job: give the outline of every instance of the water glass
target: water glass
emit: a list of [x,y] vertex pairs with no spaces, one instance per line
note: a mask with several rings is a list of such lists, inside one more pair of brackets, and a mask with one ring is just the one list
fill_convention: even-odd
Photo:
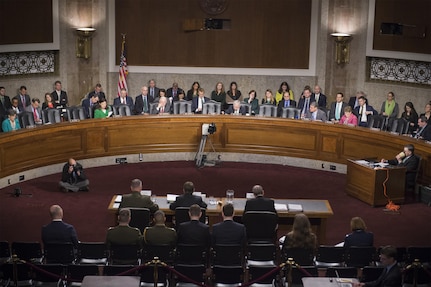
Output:
[[233,190],[229,190],[227,191],[226,192],[226,201],[227,203],[231,203],[232,205],[234,198],[234,192]]

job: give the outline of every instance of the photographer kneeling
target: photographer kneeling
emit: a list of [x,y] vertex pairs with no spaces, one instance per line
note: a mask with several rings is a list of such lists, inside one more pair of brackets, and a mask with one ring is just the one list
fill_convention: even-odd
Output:
[[77,163],[73,158],[70,158],[68,162],[64,166],[63,168],[61,181],[59,183],[60,189],[64,192],[68,192],[89,191],[88,184],[89,186],[89,181],[86,177],[81,164]]

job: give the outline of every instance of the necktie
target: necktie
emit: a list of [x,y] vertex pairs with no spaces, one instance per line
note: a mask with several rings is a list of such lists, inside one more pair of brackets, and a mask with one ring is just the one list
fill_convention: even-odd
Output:
[[38,119],[38,117],[36,109],[34,107],[33,111],[34,119],[36,122]]
[[305,103],[304,107],[303,114],[306,114],[309,108],[309,99],[307,99],[309,98],[305,99]]
[[143,110],[145,113],[148,112],[147,102],[147,98],[145,95],[143,98],[144,106]]
[[23,107],[26,107],[25,96],[21,95],[21,99],[22,101]]
[[162,106],[160,109],[160,113],[162,113],[163,115],[164,111],[164,107]]
[[154,90],[152,87],[150,90],[150,95],[153,96],[154,96]]
[[289,107],[288,106],[288,101],[285,101],[285,108]]

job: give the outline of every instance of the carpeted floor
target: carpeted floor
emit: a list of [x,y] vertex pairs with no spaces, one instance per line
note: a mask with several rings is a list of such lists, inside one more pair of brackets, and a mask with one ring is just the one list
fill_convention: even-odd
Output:
[[[114,225],[114,216],[106,210],[113,194],[129,193],[130,181],[135,177],[143,180],[145,189],[150,189],[158,195],[169,193],[182,193],[182,183],[188,180],[194,181],[197,190],[213,196],[224,196],[226,189],[235,189],[235,197],[244,197],[254,184],[260,184],[264,187],[266,196],[276,198],[328,199],[333,209],[335,215],[329,219],[327,230],[327,243],[334,244],[340,242],[349,231],[349,223],[352,216],[360,216],[365,220],[369,230],[375,233],[375,246],[390,244],[398,246],[423,245],[431,245],[431,208],[421,203],[413,203],[402,205],[399,214],[385,213],[382,208],[374,208],[345,194],[344,190],[346,181],[346,175],[308,169],[274,165],[242,163],[223,163],[219,166],[197,169],[192,162],[161,162],[157,163],[139,163],[87,169],[86,173],[90,181],[91,192],[69,193],[59,193],[57,186],[60,174],[40,178],[9,186],[0,190],[0,240],[17,241],[40,241],[40,227],[50,221],[48,209],[51,204],[60,204],[64,210],[64,221],[75,225],[80,241],[103,241],[108,227]],[[16,198],[9,194],[16,187],[20,187],[23,193],[33,195]]]

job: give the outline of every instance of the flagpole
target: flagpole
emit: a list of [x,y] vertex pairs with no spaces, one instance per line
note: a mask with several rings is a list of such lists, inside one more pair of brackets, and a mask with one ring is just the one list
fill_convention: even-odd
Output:
[[120,62],[119,75],[118,90],[117,95],[119,98],[121,90],[122,89],[126,89],[127,92],[128,90],[127,83],[126,79],[128,74],[127,62],[126,57],[126,34],[121,33],[122,39],[121,49]]

